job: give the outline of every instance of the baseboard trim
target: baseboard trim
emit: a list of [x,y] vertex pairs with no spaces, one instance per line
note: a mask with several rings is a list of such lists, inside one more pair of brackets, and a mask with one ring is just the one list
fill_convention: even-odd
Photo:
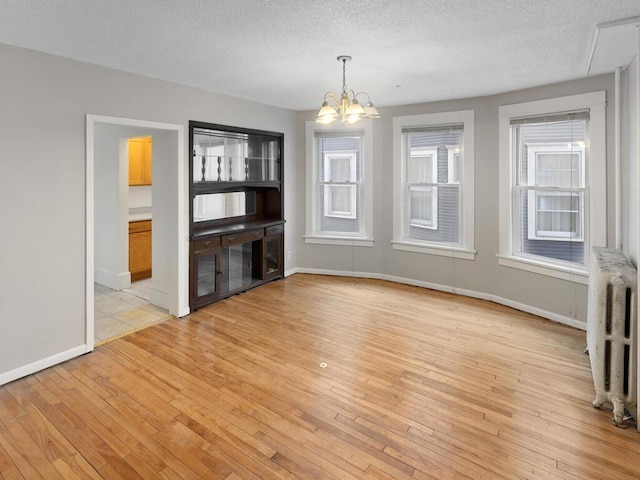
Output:
[[170,294],[153,286],[153,283],[149,290],[150,299],[150,303],[161,308],[165,309],[169,311],[171,310],[170,306],[171,298]]
[[105,286],[114,290],[121,290],[125,288],[129,288],[131,285],[131,276],[130,272],[115,273],[100,267],[94,267],[94,282]]
[[525,312],[562,324],[585,331],[587,326],[585,322],[541,309],[536,307],[511,300],[492,294],[465,289],[458,288],[451,286],[415,280],[408,278],[376,273],[332,270],[305,268],[296,268],[288,271],[286,277],[295,273],[302,273],[322,275],[329,275],[349,277],[379,279],[450,293],[462,295],[473,298],[483,299]]
[[58,364],[84,354],[90,351],[87,347],[87,345],[81,345],[29,364],[20,367],[10,371],[0,374],[0,386],[5,384],[40,371]]

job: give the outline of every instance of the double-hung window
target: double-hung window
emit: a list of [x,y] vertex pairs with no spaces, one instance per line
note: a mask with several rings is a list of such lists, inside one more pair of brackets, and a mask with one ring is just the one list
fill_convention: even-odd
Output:
[[308,122],[306,131],[307,161],[307,218],[305,242],[340,245],[373,246],[371,231],[372,203],[370,158],[371,146],[370,122],[364,121],[361,125],[337,128],[319,125],[314,122]]
[[500,163],[501,243],[500,264],[585,283],[590,245],[606,245],[606,185],[604,91],[555,99],[500,107]]
[[463,111],[437,114],[428,114],[394,118],[394,239],[392,243],[394,249],[458,257],[468,259],[474,259],[473,242],[473,130],[473,111]]

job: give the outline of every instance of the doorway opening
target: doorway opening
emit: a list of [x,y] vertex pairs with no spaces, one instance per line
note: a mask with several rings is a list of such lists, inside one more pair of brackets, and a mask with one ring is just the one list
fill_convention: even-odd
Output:
[[[188,314],[188,205],[186,201],[186,176],[189,168],[185,161],[183,126],[122,118],[87,115],[87,191],[86,204],[87,224],[86,341],[89,352],[107,336],[111,338],[139,329],[145,322],[155,323],[170,314],[179,317]],[[133,194],[134,203],[130,204],[130,193],[128,144],[129,138],[148,138],[153,140],[153,167],[146,182],[148,187]],[[147,243],[151,261],[148,270],[154,274],[140,283],[129,262],[130,232],[130,220],[134,220],[139,231],[143,225],[137,221],[149,219],[150,228],[133,239],[134,243],[141,239]],[[105,309],[122,324],[109,335],[99,324],[103,316],[108,314]],[[146,195],[152,202],[143,201]],[[131,310],[127,315],[122,313]]]

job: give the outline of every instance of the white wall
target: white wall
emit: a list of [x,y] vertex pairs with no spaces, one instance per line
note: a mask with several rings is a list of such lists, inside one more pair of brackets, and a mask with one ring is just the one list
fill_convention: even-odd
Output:
[[[498,106],[602,90],[606,90],[611,106],[614,96],[614,83],[613,74],[590,78],[493,96],[386,108],[379,108],[382,117],[374,122],[374,247],[346,247],[305,244],[302,236],[304,232],[304,209],[300,208],[297,214],[298,267],[308,271],[340,271],[347,274],[364,273],[374,276],[451,289],[500,301],[573,325],[585,327],[587,304],[586,299],[587,289],[584,285],[498,265],[496,257],[499,251],[498,194]],[[475,247],[478,253],[474,261],[393,250],[390,245],[393,229],[392,195],[393,159],[392,117],[398,116],[453,111],[475,110]],[[613,113],[610,105],[607,112],[608,204],[609,244],[613,244]],[[305,172],[304,147],[305,122],[314,119],[316,112],[306,112],[298,114],[298,165],[300,176],[297,195],[302,203],[305,199],[303,176]]]
[[[178,205],[174,199],[178,198],[176,176],[176,160],[172,153],[177,151],[177,138],[173,132],[167,131],[159,131],[153,134],[154,150],[154,165],[152,171],[152,179],[153,189],[158,193],[152,206],[153,223],[152,244],[152,261],[153,275],[150,293],[150,299],[151,303],[166,309],[173,313],[178,311],[177,298],[171,298],[171,292],[177,292],[178,276],[174,273],[178,271],[178,239],[177,235]],[[188,175],[183,171],[185,180]],[[188,233],[188,227],[183,230]]]
[[146,186],[129,186],[129,200],[128,204],[130,209],[150,208],[152,205],[152,186],[144,185]]
[[[186,132],[189,120],[195,120],[284,132],[285,179],[292,179],[285,185],[286,219],[285,248],[293,251],[292,233],[296,228],[296,220],[292,215],[297,199],[293,186],[296,174],[295,145],[295,114],[289,111],[200,90],[15,47],[0,44],[0,217],[2,232],[0,239],[0,384],[83,352],[85,340],[85,139],[86,113],[184,125]],[[161,197],[154,197],[154,207],[176,209],[176,205],[163,205]],[[177,183],[175,168],[172,175],[174,188]],[[183,152],[189,158],[186,143]],[[176,232],[166,231],[169,238]],[[295,265],[289,261],[287,268]]]

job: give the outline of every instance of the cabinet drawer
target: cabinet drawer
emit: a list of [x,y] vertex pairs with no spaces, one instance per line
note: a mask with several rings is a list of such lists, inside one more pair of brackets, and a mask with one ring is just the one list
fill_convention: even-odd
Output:
[[152,227],[152,220],[144,220],[140,221],[129,222],[129,233],[135,233],[151,231]]
[[284,224],[279,224],[281,225],[270,226],[265,228],[265,232],[266,236],[270,236],[279,234],[283,233],[284,229]]
[[221,246],[220,245],[220,237],[215,237],[211,238],[203,239],[193,241],[193,246],[194,252],[206,251],[207,250]]
[[234,234],[226,235],[222,237],[222,246],[228,246],[262,239],[264,236],[264,230],[256,230]]

